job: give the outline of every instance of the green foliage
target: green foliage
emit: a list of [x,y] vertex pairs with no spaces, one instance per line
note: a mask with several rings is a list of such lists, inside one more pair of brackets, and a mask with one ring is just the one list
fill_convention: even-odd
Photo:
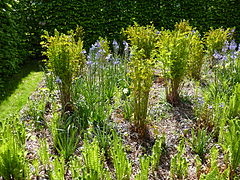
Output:
[[232,94],[229,98],[229,102],[228,115],[227,113],[228,118],[231,118],[240,117],[240,83],[238,83],[233,87],[233,91]]
[[225,41],[229,40],[230,36],[231,29],[229,28],[225,30],[223,28],[213,29],[211,26],[211,29],[207,32],[206,32],[204,37],[205,39],[206,50],[209,60],[210,65],[214,66],[217,63],[215,62],[213,57],[214,51],[220,52],[221,51],[223,46],[224,46]]
[[24,125],[20,122],[18,118],[12,117],[12,119],[9,119],[5,121],[7,122],[2,122],[2,126],[0,130],[0,177],[4,177],[3,178],[8,180],[13,179],[26,179],[28,176],[28,164],[26,159],[25,158],[26,154],[25,149],[25,132]]
[[189,35],[190,37],[190,49],[188,62],[188,66],[189,76],[192,78],[197,80],[201,79],[201,75],[202,67],[204,63],[204,48],[202,40],[200,37],[200,35],[199,31],[195,30],[192,30],[191,34]]
[[153,25],[149,26],[150,25],[144,26],[140,26],[136,23],[135,22],[133,26],[129,26],[124,32],[127,36],[127,38],[130,42],[131,47],[132,46],[136,46],[136,50],[144,50],[145,57],[146,59],[150,59],[152,51],[155,47],[156,39],[157,36],[156,31]]
[[103,161],[103,156],[98,142],[96,138],[95,137],[92,143],[91,143],[86,140],[84,140],[84,147],[82,153],[84,162],[84,166],[82,169],[82,179],[87,179],[91,180],[100,179],[104,179],[110,176],[108,171],[104,169],[102,159]]
[[184,140],[181,140],[179,146],[177,147],[178,151],[178,153],[171,159],[171,163],[170,172],[171,179],[177,179],[175,178],[182,179],[183,179],[187,177],[188,173],[188,164],[186,158],[184,157],[183,156],[185,152],[185,149]]
[[55,157],[55,159],[54,159],[52,164],[53,166],[53,168],[50,173],[50,179],[53,180],[65,180],[65,166],[64,168],[65,164],[64,157],[60,156],[62,157],[57,158],[59,157]]
[[164,30],[166,31],[161,31],[161,33],[158,38],[158,41],[156,45],[157,50],[155,51],[154,55],[159,63],[158,62],[158,67],[161,71],[161,77],[162,75],[167,83],[166,89],[166,93],[167,101],[172,104],[177,104],[179,101],[179,92],[181,84],[183,80],[188,74],[187,72],[190,46],[190,37],[192,36],[185,32],[183,33],[179,30],[170,31],[168,30]]
[[61,34],[56,30],[55,31],[54,36],[49,36],[48,32],[45,32],[45,35],[41,37],[46,38],[46,42],[42,42],[43,47],[47,49],[44,54],[48,56],[47,64],[49,71],[53,73],[55,78],[58,83],[61,95],[60,97],[63,109],[63,112],[69,111],[73,110],[71,103],[72,82],[74,78],[82,72],[85,62],[85,57],[83,53],[83,42],[79,36],[76,41],[76,36],[72,30],[67,35]]
[[234,173],[239,166],[240,164],[240,141],[239,143],[240,135],[240,120],[238,119],[231,119],[233,120],[229,120],[227,130],[224,135],[223,147],[226,153],[227,159],[229,159],[231,167],[231,171]]
[[24,24],[22,24],[19,20],[21,16],[17,13],[18,9],[16,11],[16,8],[17,2],[12,0],[3,0],[0,4],[0,16],[1,20],[0,31],[0,40],[1,38],[0,47],[1,45],[0,52],[0,89],[1,87],[3,82],[6,81],[9,76],[18,71],[21,64],[25,61],[26,61],[26,54],[27,52],[25,48],[25,39]]
[[154,26],[148,26],[144,27],[139,25],[135,23],[135,25],[126,29],[125,32],[132,46],[131,52],[131,56],[129,64],[129,75],[131,82],[130,88],[132,89],[131,94],[133,102],[134,122],[141,135],[144,136],[146,131],[145,129],[148,103],[149,92],[152,85],[153,67],[154,61],[152,57],[151,59],[151,54],[155,46],[156,38],[156,34]]
[[132,167],[131,163],[128,159],[126,153],[124,152],[124,148],[122,143],[121,140],[115,132],[113,135],[113,137],[112,146],[110,150],[111,151],[111,155],[115,170],[116,178],[118,180],[129,180],[132,172]]
[[210,138],[207,134],[207,131],[204,129],[198,129],[196,134],[194,133],[194,129],[192,129],[192,139],[189,141],[191,144],[193,152],[195,152],[199,156],[202,161],[203,161],[206,154],[208,150],[207,147],[210,140]]
[[83,163],[81,158],[77,156],[75,156],[71,159],[69,167],[71,172],[72,178],[72,179],[76,180],[74,179],[79,179],[81,176],[81,170],[83,167]]
[[50,161],[49,148],[48,144],[46,140],[47,139],[42,139],[44,140],[40,140],[40,147],[38,151],[38,154],[40,161],[43,166],[45,171],[51,170],[50,169]]
[[135,180],[148,180],[149,172],[151,158],[149,156],[145,155],[142,157],[140,157],[140,172],[136,175]]
[[43,88],[39,90],[39,93],[37,98],[39,98],[40,99],[35,99],[30,101],[28,107],[27,114],[33,122],[34,126],[35,124],[36,129],[40,129],[46,126],[45,118],[44,116],[46,108],[46,103],[48,102],[49,98],[49,90],[47,88]]
[[163,137],[158,137],[155,141],[155,143],[152,149],[152,155],[150,156],[151,164],[151,168],[153,172],[156,168],[157,169],[158,166],[160,162],[160,158],[165,144],[165,136],[161,136]]
[[198,30],[195,29],[197,28],[191,28],[193,27],[189,25],[189,21],[183,20],[178,23],[175,24],[175,30],[179,31],[182,33],[186,34],[190,40],[189,51],[189,56],[187,64],[188,64],[188,74],[190,77],[191,78],[198,80],[201,78],[201,72],[202,66],[204,62],[204,48],[203,43],[201,39],[201,36]]
[[78,128],[74,125],[73,120],[74,116],[64,117],[60,117],[59,119],[58,115],[55,114],[53,118],[51,120],[50,128],[53,139],[53,143],[55,148],[60,155],[66,159],[64,160],[69,160],[70,156],[75,152],[77,145],[79,141],[78,132]]
[[200,179],[201,180],[225,180],[229,179],[229,175],[230,171],[229,168],[225,169],[224,172],[220,173],[220,172],[218,168],[218,164],[217,160],[219,153],[218,154],[218,149],[215,147],[214,146],[211,150],[211,163],[210,172],[209,170],[208,174],[201,174]]
[[65,33],[69,30],[75,28],[78,23],[85,31],[84,41],[88,48],[99,36],[106,37],[110,40],[116,39],[118,40],[122,37],[119,33],[121,29],[133,24],[135,21],[141,25],[146,25],[151,21],[159,29],[163,27],[172,29],[175,23],[182,19],[189,19],[191,24],[198,28],[201,32],[206,32],[211,27],[217,28],[221,26],[228,27],[232,27],[236,26],[236,29],[239,29],[240,20],[238,19],[239,15],[239,5],[237,1],[221,0],[201,0],[197,1],[179,0],[171,1],[163,0],[139,1],[125,0],[115,1],[95,0],[94,2],[90,1],[84,1],[80,3],[76,0],[68,1],[61,0],[57,1],[51,1],[37,0],[33,1],[29,0],[20,0],[18,13],[21,18],[20,22],[26,23],[25,30],[28,34],[27,39],[31,53],[39,52],[39,48],[40,36],[43,29],[53,33],[55,28]]

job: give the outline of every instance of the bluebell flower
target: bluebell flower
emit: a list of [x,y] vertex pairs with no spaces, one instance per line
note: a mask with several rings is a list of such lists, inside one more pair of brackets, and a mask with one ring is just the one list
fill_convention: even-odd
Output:
[[100,59],[101,57],[101,53],[98,51],[95,55],[96,60],[97,59]]
[[229,46],[229,50],[235,50],[237,48],[237,44],[236,44],[235,40],[232,40]]
[[237,58],[238,52],[236,51],[233,52],[232,51],[230,56],[232,59],[236,59]]
[[192,30],[192,33],[195,34],[197,32],[194,30]]
[[86,50],[84,50],[80,53],[86,54]]
[[224,103],[220,103],[219,107],[222,108],[224,107]]
[[56,79],[56,83],[57,83],[61,84],[62,82],[62,81],[57,75]]
[[222,52],[226,53],[229,47],[229,45],[228,41],[225,41],[224,44],[223,49],[222,47]]
[[227,55],[223,55],[222,58],[223,61],[227,61],[228,58]]
[[156,31],[156,34],[160,34],[160,31]]
[[103,54],[107,52],[103,49],[99,49],[98,53],[99,52],[101,54]]
[[101,45],[99,41],[100,40],[97,40],[94,45],[99,48],[100,46],[101,48]]
[[198,103],[202,105],[203,103],[204,105],[204,98],[202,97],[198,97]]
[[93,53],[96,49],[96,46],[94,45],[93,44],[89,50],[89,53]]
[[212,109],[213,107],[214,106],[210,105],[209,104],[208,109]]
[[213,57],[218,60],[222,58],[222,55],[220,54],[215,50],[214,51]]
[[114,61],[113,64],[115,65],[120,64],[120,61]]
[[116,40],[114,38],[113,42],[113,46],[117,46],[118,44]]
[[87,66],[88,65],[92,65],[93,63],[93,61],[86,61]]
[[88,60],[91,60],[92,58],[91,54],[90,53],[87,57]]
[[107,62],[108,61],[111,61],[112,59],[112,54],[108,54],[106,57]]
[[119,46],[116,40],[113,40],[113,44],[112,42],[114,51],[117,55],[119,48]]

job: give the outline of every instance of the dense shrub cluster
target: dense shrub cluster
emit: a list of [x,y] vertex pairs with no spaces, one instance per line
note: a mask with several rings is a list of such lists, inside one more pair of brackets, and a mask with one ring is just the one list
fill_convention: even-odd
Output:
[[26,53],[24,49],[24,41],[25,39],[22,25],[18,23],[19,19],[19,18],[16,12],[13,7],[14,3],[12,1],[8,0],[4,0],[0,2],[0,17],[1,21],[0,28],[0,40],[1,38],[0,45],[0,87],[3,80],[3,78],[8,76],[14,73],[19,68],[19,64],[23,62],[23,59]]

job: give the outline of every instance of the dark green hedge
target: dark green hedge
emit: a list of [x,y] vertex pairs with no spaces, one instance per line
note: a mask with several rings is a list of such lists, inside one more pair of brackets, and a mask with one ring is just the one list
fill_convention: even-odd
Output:
[[[92,1],[86,0],[33,0],[34,6],[28,6],[31,13],[27,13],[32,21],[28,21],[34,36],[37,34],[37,38],[33,45],[34,48],[39,42],[38,38],[42,29],[52,32],[56,28],[61,31],[66,32],[67,30],[75,28],[77,24],[81,25],[84,29],[86,33],[85,40],[87,46],[91,45],[99,36],[107,36],[110,40],[121,38],[119,33],[123,27],[124,28],[131,24],[135,21],[142,25],[146,25],[152,22],[159,29],[162,27],[172,29],[175,23],[182,19],[189,20],[192,25],[197,27],[202,32],[207,31],[211,26],[216,28],[221,26],[226,27],[232,27],[236,26],[238,31],[240,24],[240,6],[237,0],[157,0],[136,0],[114,0],[110,1],[102,0],[96,0]],[[34,8],[34,16],[32,16],[33,10]]]
[[24,44],[26,39],[24,34],[23,29],[21,26],[21,21],[19,17],[16,13],[16,11],[13,7],[15,1],[7,0],[1,0],[0,5],[0,17],[1,21],[0,26],[0,87],[3,80],[3,78],[7,77],[13,73],[16,72],[19,67],[19,63],[20,65],[22,63],[26,53]]
[[[52,33],[55,28],[62,32],[65,32],[76,27],[77,24],[83,27],[85,31],[85,44],[88,48],[100,36],[104,37],[107,36],[110,40],[117,39],[121,39],[120,30],[130,25],[135,21],[142,25],[146,25],[152,22],[159,29],[163,27],[170,29],[174,27],[174,24],[182,19],[189,20],[191,25],[197,27],[201,32],[205,32],[211,27],[217,28],[221,26],[226,27],[235,27],[238,32],[240,31],[240,5],[239,0],[147,0],[60,0],[19,0],[19,3],[6,11],[2,11],[2,5],[7,3],[1,3],[1,23],[1,30],[0,35],[2,49],[0,55],[4,59],[4,63],[1,63],[1,69],[9,66],[14,67],[19,63],[17,44],[15,40],[20,38],[25,45],[29,54],[36,55],[41,55],[40,37],[44,29]],[[22,32],[18,32],[16,23],[21,26],[26,36],[24,40]],[[15,16],[17,13],[17,23],[16,16],[12,19],[13,9],[15,9]],[[1,2],[8,2],[11,0],[1,0]],[[20,33],[19,37],[16,33]]]

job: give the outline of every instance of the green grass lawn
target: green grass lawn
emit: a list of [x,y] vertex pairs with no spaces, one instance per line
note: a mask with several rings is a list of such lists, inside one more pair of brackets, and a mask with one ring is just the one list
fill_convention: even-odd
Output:
[[28,76],[24,77],[15,90],[8,98],[1,102],[0,107],[0,120],[1,120],[5,119],[11,115],[17,114],[27,102],[28,100],[28,98],[37,87],[43,78],[43,72],[30,72]]

